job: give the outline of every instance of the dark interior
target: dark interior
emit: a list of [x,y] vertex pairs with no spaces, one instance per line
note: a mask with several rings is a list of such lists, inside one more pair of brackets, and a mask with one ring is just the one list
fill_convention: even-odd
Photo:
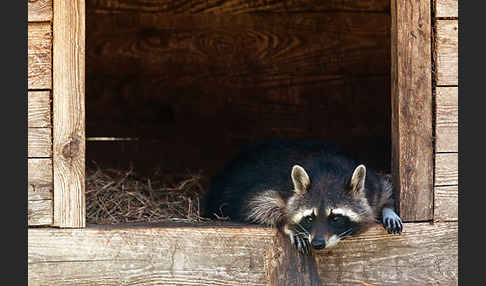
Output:
[[198,10],[191,6],[170,6],[128,7],[103,5],[104,1],[87,1],[86,34],[86,127],[87,147],[86,164],[120,168],[132,167],[141,173],[157,167],[166,172],[201,171],[209,177],[225,164],[238,150],[257,140],[273,138],[322,138],[340,144],[361,161],[381,172],[390,172],[391,144],[390,69],[390,14],[388,1],[330,1],[328,7],[322,4],[300,7],[276,5],[274,10],[266,6],[237,10],[218,10],[217,3]]

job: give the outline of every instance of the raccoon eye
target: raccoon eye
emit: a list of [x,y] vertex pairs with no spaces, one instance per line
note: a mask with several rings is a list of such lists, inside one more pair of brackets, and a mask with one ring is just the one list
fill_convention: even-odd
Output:
[[307,227],[307,226],[311,226],[309,225],[311,224],[313,220],[313,216],[311,215],[304,217],[301,221],[302,224],[303,222],[303,225]]
[[336,226],[341,226],[345,225],[348,221],[347,217],[340,215],[334,215],[330,217],[330,219],[331,223]]
[[306,222],[311,223],[313,221],[313,217],[310,215],[308,216],[307,216],[304,218]]

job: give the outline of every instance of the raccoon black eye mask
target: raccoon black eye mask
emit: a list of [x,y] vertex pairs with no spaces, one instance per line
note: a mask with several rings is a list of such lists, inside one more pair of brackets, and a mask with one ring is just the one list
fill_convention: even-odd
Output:
[[[377,213],[380,208],[373,208],[369,203],[366,197],[366,169],[364,165],[359,165],[354,171],[348,185],[341,190],[348,197],[347,200],[341,197],[342,205],[334,207],[328,207],[322,212],[318,211],[317,208],[298,210],[296,215],[291,223],[284,228],[284,232],[289,235],[291,243],[300,251],[304,253],[308,253],[310,248],[317,250],[333,247],[341,240],[348,236],[363,232],[370,226],[373,221],[377,219],[373,213]],[[391,207],[381,207],[381,222],[386,229],[391,234],[400,234],[403,226],[402,221]],[[295,189],[296,195],[303,196],[310,187],[311,183],[309,177],[301,166],[295,165],[292,169],[291,174]],[[378,196],[389,191],[385,189],[375,191],[375,195]],[[390,186],[385,185],[385,187],[390,188]],[[388,203],[388,199],[384,202]]]
[[274,226],[287,235],[291,243],[301,252],[308,253],[312,250],[326,249],[334,246],[341,240],[348,236],[361,233],[377,223],[381,223],[390,234],[400,234],[403,227],[402,221],[395,211],[391,181],[362,165],[358,165],[343,152],[334,149],[325,143],[297,143],[279,142],[256,146],[236,157],[220,174],[213,179],[209,192],[204,199],[206,202],[205,217],[227,216],[232,220]]

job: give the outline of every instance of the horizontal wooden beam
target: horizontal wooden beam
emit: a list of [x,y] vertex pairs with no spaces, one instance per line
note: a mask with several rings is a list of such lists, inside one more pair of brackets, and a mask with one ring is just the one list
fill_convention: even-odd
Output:
[[52,62],[51,58],[52,38],[51,23],[47,22],[40,23],[28,23],[28,89],[48,89],[52,88]]
[[[279,262],[282,249],[275,241],[276,233],[273,229],[256,226],[233,226],[224,224],[219,226],[210,225],[188,226],[89,226],[84,229],[60,229],[48,228],[28,230],[28,270],[29,284],[74,285],[167,284],[174,283],[180,285],[268,285],[270,274]],[[402,284],[413,285],[457,283],[457,223],[406,223],[402,235],[388,235],[380,225],[364,234],[343,240],[337,247],[330,251],[316,255],[317,269],[321,280],[327,285],[348,285],[365,282],[381,285]]]
[[458,85],[458,20],[437,20],[436,50],[437,62],[436,60],[437,70],[437,85]]
[[155,12],[163,12],[176,14],[187,13],[185,14],[211,13],[216,15],[221,14],[232,14],[258,12],[318,12],[329,11],[378,12],[384,13],[389,11],[389,1],[383,0],[362,0],[358,1],[348,0],[328,0],[324,1],[302,0],[289,0],[279,1],[257,0],[203,0],[181,1],[153,0],[137,0],[133,1],[113,0],[87,0],[87,7],[88,11],[98,11],[119,12],[132,11]]
[[434,186],[452,185],[458,185],[458,153],[436,153],[435,156],[435,181]]
[[458,17],[458,0],[435,0],[436,2],[436,6],[435,4],[436,10],[435,17]]
[[458,87],[436,87],[436,107],[435,118],[436,116],[435,152],[458,152]]
[[44,157],[45,158],[52,157],[52,128],[28,128],[28,157],[35,157],[40,158]]
[[29,0],[28,3],[28,22],[32,22],[51,21],[52,19],[52,0]]
[[458,186],[436,186],[434,189],[434,221],[458,221]]
[[53,181],[52,175],[53,171],[52,166],[52,159],[48,158],[44,159],[28,159],[28,225],[48,225],[52,224],[53,214],[52,203]]
[[53,220],[53,209],[52,200],[36,200],[32,201],[28,201],[28,226],[32,226],[51,225]]
[[50,95],[50,91],[28,91],[28,110],[27,108],[28,126],[30,128],[51,127],[51,112]]

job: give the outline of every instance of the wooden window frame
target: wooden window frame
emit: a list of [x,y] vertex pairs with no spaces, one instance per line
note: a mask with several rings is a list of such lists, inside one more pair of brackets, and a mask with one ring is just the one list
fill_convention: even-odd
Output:
[[[418,0],[414,1],[405,1],[391,0],[391,98],[392,128],[392,175],[397,194],[399,212],[404,221],[428,221],[433,219],[433,177],[434,159],[432,115],[433,117],[431,67],[432,63],[431,40],[431,1]],[[53,0],[53,159],[54,203],[53,226],[80,228],[85,227],[85,85],[85,0],[75,0],[69,1]]]

